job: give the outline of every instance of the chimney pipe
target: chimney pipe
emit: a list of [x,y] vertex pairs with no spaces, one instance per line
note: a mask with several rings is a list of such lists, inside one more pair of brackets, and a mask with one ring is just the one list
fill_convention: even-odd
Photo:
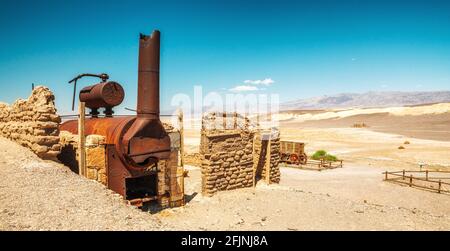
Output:
[[171,143],[170,138],[159,118],[159,77],[160,43],[160,32],[156,30],[149,36],[141,34],[139,42],[138,88],[137,114],[136,118],[123,135],[121,147],[118,151],[124,152],[128,161],[134,166],[144,167],[154,163],[154,160],[169,159],[171,150]]
[[137,117],[152,119],[159,119],[160,108],[159,105],[159,80],[160,58],[160,31],[156,30],[149,36],[140,33],[139,48],[138,77],[138,89],[137,112]]

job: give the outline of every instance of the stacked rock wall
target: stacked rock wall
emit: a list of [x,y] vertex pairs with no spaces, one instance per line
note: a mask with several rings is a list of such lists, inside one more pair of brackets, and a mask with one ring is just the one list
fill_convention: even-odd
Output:
[[252,126],[248,118],[243,117],[237,114],[228,115],[211,113],[204,116],[202,122],[200,149],[202,177],[202,192],[206,195],[211,195],[219,191],[253,186],[258,179],[266,178],[266,167],[265,163],[268,141],[270,137],[271,146],[269,174],[269,183],[278,183],[280,179],[280,171],[278,166],[279,160],[279,133],[264,133]]
[[215,130],[211,131],[203,130],[201,138],[202,172],[202,192],[207,195],[211,195],[220,190],[227,190],[245,187],[251,187],[253,184],[253,157],[252,153],[253,143],[253,133],[249,131],[231,130],[221,131]]
[[[86,172],[85,176],[89,179],[98,181],[104,185],[107,185],[107,173],[106,152],[105,137],[100,135],[87,135],[86,138]],[[78,136],[65,131],[60,132],[60,143],[62,146],[61,154],[58,156],[59,160],[69,167],[73,171],[77,173],[79,172],[78,167]]]
[[55,160],[60,151],[59,136],[59,125],[61,118],[56,114],[56,110],[54,102],[54,95],[47,87],[39,86],[33,90],[31,95],[27,100],[19,99],[10,106],[4,103],[0,103],[0,135],[10,139],[24,146],[29,148],[41,158]]
[[160,160],[158,163],[158,202],[161,207],[176,207],[184,205],[185,202],[184,197],[184,182],[183,167],[179,165],[179,153],[181,146],[181,136],[179,131],[168,124],[163,123],[165,129],[169,136],[171,140],[171,152],[169,160]]
[[[255,133],[254,142],[254,166],[256,179],[268,180],[266,175],[267,171],[267,152],[270,148],[270,161],[269,172],[270,174],[269,179],[269,183],[279,183],[280,179],[280,170],[279,166],[280,156],[280,139],[278,131],[274,131],[269,133],[259,132]],[[270,146],[268,145],[270,141]]]

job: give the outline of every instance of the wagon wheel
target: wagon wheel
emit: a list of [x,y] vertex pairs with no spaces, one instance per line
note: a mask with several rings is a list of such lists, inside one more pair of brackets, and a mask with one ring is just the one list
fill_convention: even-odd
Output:
[[298,164],[296,165],[300,164],[299,157],[297,154],[291,154],[289,157],[289,161],[293,164]]
[[281,161],[284,162],[288,162],[289,160],[289,154],[285,153],[281,153]]
[[306,165],[307,163],[307,155],[304,153],[302,153],[299,157],[299,163],[303,165]]

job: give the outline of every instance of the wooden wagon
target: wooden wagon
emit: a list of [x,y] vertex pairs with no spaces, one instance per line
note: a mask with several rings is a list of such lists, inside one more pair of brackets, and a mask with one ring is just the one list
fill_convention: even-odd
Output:
[[305,144],[306,143],[301,142],[285,141],[281,141],[280,144],[280,161],[289,164],[303,165],[307,163],[307,156],[304,150]]

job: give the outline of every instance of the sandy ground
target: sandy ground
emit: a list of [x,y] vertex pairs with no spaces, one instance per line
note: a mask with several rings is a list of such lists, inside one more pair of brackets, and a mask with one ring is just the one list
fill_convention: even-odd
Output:
[[289,120],[306,121],[313,121],[331,119],[338,119],[351,117],[361,115],[386,114],[397,116],[410,116],[433,115],[439,115],[447,113],[450,111],[450,103],[439,103],[435,104],[411,106],[396,107],[376,108],[362,108],[346,109],[314,111],[313,112],[305,111],[289,112],[289,111],[274,115],[278,120],[283,121]]
[[85,179],[72,172],[65,166],[49,161],[43,161],[30,151],[0,136],[0,153],[2,157],[0,161],[0,207],[0,230],[138,230],[143,229],[158,230],[168,228],[154,217],[150,217],[147,213],[126,205],[120,197],[97,182]]
[[[386,169],[417,169],[419,164],[423,164],[430,169],[441,169],[445,170],[450,168],[450,141],[445,141],[427,140],[408,137],[400,135],[377,132],[362,128],[322,128],[318,129],[310,128],[299,129],[281,126],[281,139],[298,141],[306,143],[305,150],[310,155],[318,150],[323,149],[335,155],[349,163],[358,163],[362,165],[374,166]],[[406,149],[397,149],[401,145]],[[407,140],[410,144],[404,144]]]
[[408,107],[402,107],[362,109],[352,109],[341,111],[288,111],[275,116],[280,120],[280,124],[286,128],[294,128],[300,130],[307,128],[348,128],[357,123],[365,123],[371,131],[375,131],[396,134],[414,138],[425,139],[429,139],[441,141],[450,141],[450,103],[437,104]]
[[[184,222],[183,229],[218,230],[395,230],[448,230],[450,226],[450,196],[435,194],[425,191],[416,190],[381,181],[379,170],[364,167],[349,166],[340,169],[329,170],[320,172],[299,170],[290,168],[282,168],[282,181],[280,185],[272,185],[268,186],[259,182],[257,188],[252,188],[222,192],[216,196],[208,197],[197,195],[183,208],[169,209],[157,216],[163,221],[175,224],[180,221]],[[200,172],[196,168],[190,170],[190,176],[186,181],[187,185],[187,194],[195,194],[200,188]]]
[[[393,133],[394,129],[411,124],[408,119],[397,119],[397,123],[391,123],[390,133],[376,131],[371,128],[352,128],[342,121],[342,126],[336,126],[343,118],[332,123],[319,120],[316,125],[289,121],[282,122],[280,127],[282,139],[306,142],[306,151],[310,154],[319,149],[324,149],[344,160],[344,167],[320,172],[303,170],[286,167],[281,168],[281,184],[269,186],[260,181],[256,188],[251,188],[221,192],[212,197],[201,196],[201,175],[198,166],[187,166],[190,175],[185,179],[187,206],[154,212],[142,211],[124,204],[120,197],[97,183],[78,176],[60,164],[40,160],[28,150],[0,137],[0,152],[3,157],[0,162],[0,230],[60,229],[69,230],[131,230],[135,229],[160,230],[450,230],[450,196],[384,182],[382,172],[386,170],[417,169],[420,162],[430,169],[450,170],[450,141],[426,139],[422,133],[421,138]],[[198,152],[199,130],[186,130],[186,149],[191,153]],[[397,148],[401,145],[405,146],[403,150]]]
[[423,139],[428,139],[442,141],[450,141],[450,112],[438,115],[434,114],[421,115],[413,116],[409,115],[405,116],[396,116],[385,113],[380,114],[360,115],[338,119],[332,119],[304,121],[290,120],[281,122],[281,125],[288,128],[295,128],[300,130],[308,128],[318,129],[321,128],[351,128],[353,124],[362,123],[368,125],[367,129],[374,131],[396,134],[408,137]]

